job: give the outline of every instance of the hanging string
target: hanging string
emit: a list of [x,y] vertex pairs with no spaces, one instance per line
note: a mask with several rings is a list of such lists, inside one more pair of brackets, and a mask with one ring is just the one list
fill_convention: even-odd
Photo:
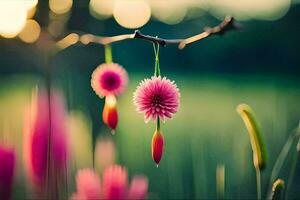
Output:
[[105,63],[112,63],[113,62],[112,59],[112,50],[110,45],[105,45],[104,49],[105,51]]
[[153,43],[153,47],[155,56],[155,63],[154,76],[158,76],[156,77],[160,76],[160,72],[159,57],[159,46],[161,46],[157,43]]
[[[154,74],[154,76],[158,77],[160,76],[160,72],[159,57],[159,45],[160,47],[159,43],[153,43],[153,46],[155,58]],[[159,133],[160,129],[160,119],[158,115],[157,118],[156,125],[156,129]]]

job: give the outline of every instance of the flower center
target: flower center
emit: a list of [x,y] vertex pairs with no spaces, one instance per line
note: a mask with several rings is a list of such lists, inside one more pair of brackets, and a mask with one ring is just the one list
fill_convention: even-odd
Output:
[[104,89],[109,90],[113,90],[118,89],[118,86],[119,88],[121,84],[121,80],[118,74],[114,72],[110,71],[109,72],[105,72],[101,77],[100,79],[100,83]]
[[154,106],[160,105],[162,102],[162,98],[160,94],[155,94],[151,97],[151,101]]

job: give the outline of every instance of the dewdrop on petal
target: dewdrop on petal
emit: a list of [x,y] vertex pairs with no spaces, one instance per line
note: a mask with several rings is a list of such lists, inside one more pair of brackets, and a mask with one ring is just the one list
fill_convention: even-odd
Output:
[[153,162],[154,160],[158,167],[158,165],[160,162],[162,157],[164,144],[164,139],[163,135],[160,131],[156,130],[152,138],[152,156]]
[[112,133],[114,133],[115,128],[116,129],[118,122],[117,102],[114,95],[108,95],[105,99],[105,103],[102,116],[103,117],[103,121],[106,125],[112,129]]

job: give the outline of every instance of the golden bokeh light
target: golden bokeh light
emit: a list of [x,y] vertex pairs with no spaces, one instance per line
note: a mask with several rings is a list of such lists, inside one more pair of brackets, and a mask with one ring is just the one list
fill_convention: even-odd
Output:
[[63,14],[69,12],[71,9],[73,4],[73,0],[49,0],[49,7],[51,11],[57,14]]
[[210,2],[210,12],[214,15],[219,18],[223,18],[225,15],[229,14],[240,20],[258,19],[263,20],[274,20],[278,19],[282,17],[286,14],[289,9],[291,4],[291,0],[263,0],[265,1],[255,0],[250,1],[248,0],[237,1],[231,0],[217,0]]
[[181,22],[184,18],[187,12],[186,2],[178,1],[164,0],[166,1],[152,1],[152,5],[151,3],[152,9],[152,15],[157,19],[167,24],[177,24]]
[[27,19],[32,19],[30,18],[34,17],[35,13],[36,13],[36,9],[38,8],[34,7],[30,9],[27,11]]
[[38,0],[25,0],[19,1],[21,0],[17,1],[22,4],[23,4],[24,8],[29,11],[30,10],[34,8],[38,4]]
[[113,15],[116,21],[122,26],[126,28],[138,28],[146,24],[149,20],[151,16],[151,9],[148,2],[144,0],[117,0],[116,2],[115,0],[115,5],[113,13]]
[[0,1],[0,35],[6,38],[13,38],[18,35],[18,34],[22,29],[25,25],[27,16],[27,10],[25,6],[21,3],[17,1]]
[[35,20],[29,19],[27,21],[25,26],[18,36],[24,42],[28,43],[32,43],[36,41],[39,37],[41,30],[40,26]]
[[115,2],[115,0],[90,0],[89,7],[90,14],[97,19],[105,19],[112,16]]

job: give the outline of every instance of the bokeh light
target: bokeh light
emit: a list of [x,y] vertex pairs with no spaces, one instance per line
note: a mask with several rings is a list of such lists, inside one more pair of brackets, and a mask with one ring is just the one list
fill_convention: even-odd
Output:
[[27,19],[30,19],[35,15],[36,11],[37,8],[35,7],[32,8],[27,11]]
[[105,19],[112,16],[114,7],[115,0],[90,0],[89,7],[90,14],[97,19]]
[[186,7],[184,2],[180,1],[173,1],[167,0],[165,1],[153,1],[151,7],[152,5],[152,15],[157,19],[165,23],[170,24],[176,24],[181,22],[184,18],[187,12],[187,7]]
[[286,14],[290,7],[291,0],[263,0],[265,1],[255,0],[250,1],[248,0],[237,1],[231,0],[216,0],[210,2],[210,12],[219,18],[223,18],[224,16],[229,14],[240,20],[258,19],[263,20],[275,20],[280,18]]
[[30,10],[34,8],[38,4],[38,0],[24,0],[20,1],[20,0],[16,2],[20,3],[23,4],[23,5],[26,10]]
[[18,34],[22,29],[25,25],[27,16],[27,10],[25,6],[23,4],[16,1],[0,1],[0,35],[7,38],[12,38],[18,35]]
[[49,0],[49,7],[51,10],[53,12],[57,14],[63,14],[69,12],[71,9],[73,4],[73,0]]
[[27,21],[25,26],[18,36],[24,42],[28,43],[32,43],[36,41],[39,37],[41,30],[40,26],[35,20],[29,19]]
[[151,9],[147,1],[141,0],[117,0],[115,3],[114,12],[113,10],[113,15],[116,21],[122,26],[126,28],[138,28],[146,24],[149,20],[151,16]]

